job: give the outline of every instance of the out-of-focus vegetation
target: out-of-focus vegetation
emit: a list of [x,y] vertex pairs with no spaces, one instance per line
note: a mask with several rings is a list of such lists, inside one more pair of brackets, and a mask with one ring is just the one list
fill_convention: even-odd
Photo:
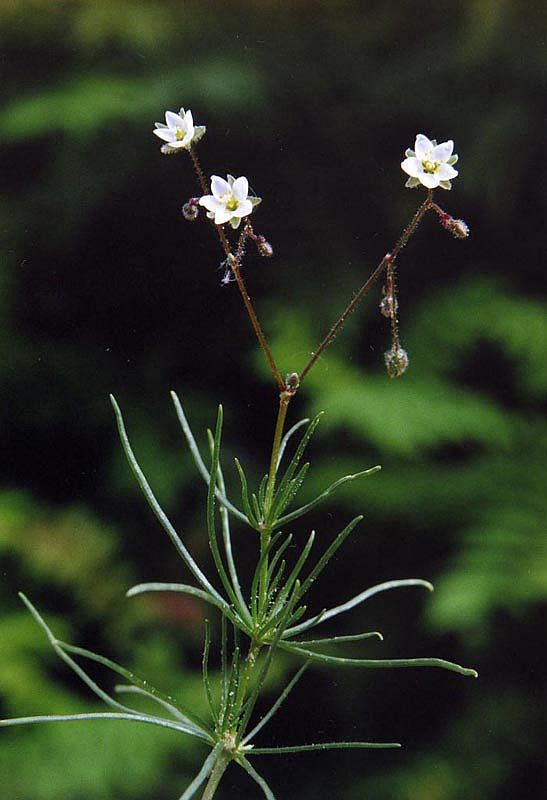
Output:
[[[209,130],[200,147],[208,172],[246,174],[263,201],[254,224],[275,246],[275,259],[247,258],[246,277],[282,368],[298,370],[345,303],[412,214],[420,194],[406,190],[398,162],[418,131],[457,143],[460,175],[440,200],[473,229],[467,243],[454,241],[430,217],[399,261],[401,337],[412,363],[404,378],[389,382],[381,367],[389,332],[371,297],[308,377],[292,415],[327,411],[312,448],[309,494],[343,474],[381,462],[382,473],[345,489],[313,523],[326,538],[357,510],[367,517],[316,593],[317,610],[373,582],[412,575],[432,579],[437,591],[426,599],[411,592],[375,600],[351,617],[352,630],[381,629],[387,641],[369,646],[379,655],[439,655],[478,667],[479,681],[467,682],[447,673],[310,673],[263,740],[300,742],[349,736],[403,740],[403,752],[291,757],[264,765],[283,798],[342,797],[407,800],[470,800],[543,795],[542,703],[545,693],[544,615],[546,598],[547,330],[543,260],[546,168],[544,155],[547,9],[515,0],[468,0],[444,3],[322,2],[56,2],[21,0],[0,6],[3,101],[0,124],[3,194],[0,203],[0,394],[2,453],[0,480],[0,715],[94,710],[94,699],[64,671],[15,596],[23,588],[63,636],[106,653],[198,706],[203,608],[189,601],[124,599],[132,581],[178,579],[184,573],[133,484],[116,440],[107,394],[113,390],[124,408],[137,454],[197,560],[207,559],[203,496],[169,404],[168,388],[179,389],[197,431],[212,423],[217,401],[226,405],[226,476],[236,484],[229,457],[239,454],[257,475],[265,470],[276,396],[261,364],[235,286],[220,287],[220,252],[205,223],[185,224],[178,208],[195,190],[189,162],[162,156],[150,129],[166,108],[190,107]],[[178,796],[199,753],[166,735],[120,722],[1,731],[0,782],[7,800],[166,799]],[[251,789],[230,772],[219,800]],[[255,542],[239,541],[237,554],[244,564]],[[316,730],[318,704],[330,728]]]

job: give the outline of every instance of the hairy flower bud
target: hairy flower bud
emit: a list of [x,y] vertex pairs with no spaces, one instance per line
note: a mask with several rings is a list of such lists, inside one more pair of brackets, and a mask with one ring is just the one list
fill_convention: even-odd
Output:
[[452,219],[452,223],[449,228],[450,233],[456,238],[464,239],[468,237],[470,232],[467,224],[461,219]]
[[191,198],[188,202],[184,203],[181,210],[184,218],[188,221],[193,221],[197,219],[199,212],[198,204],[199,202],[199,198]]
[[257,249],[260,255],[268,258],[273,256],[273,248],[271,244],[266,240],[264,236],[258,235],[256,238],[256,243]]
[[407,353],[399,344],[394,344],[389,350],[385,352],[384,357],[387,373],[390,378],[400,377],[406,370],[409,364],[409,358]]
[[300,382],[300,378],[299,373],[293,372],[286,375],[285,384],[287,390],[291,392],[295,392],[299,388]]

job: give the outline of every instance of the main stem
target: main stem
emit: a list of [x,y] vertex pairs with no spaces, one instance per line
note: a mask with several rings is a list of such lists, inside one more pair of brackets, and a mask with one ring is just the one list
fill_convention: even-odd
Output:
[[222,777],[231,759],[222,751],[215,763],[202,796],[202,800],[212,800]]
[[[269,545],[272,532],[272,524],[268,518],[272,508],[274,495],[280,450],[288,407],[294,392],[289,390],[285,390],[280,393],[278,413],[275,428],[265,495],[265,514],[264,527],[260,534],[260,551],[261,557]],[[266,557],[262,565],[259,583],[259,609],[264,608],[267,601],[268,585],[268,558]]]

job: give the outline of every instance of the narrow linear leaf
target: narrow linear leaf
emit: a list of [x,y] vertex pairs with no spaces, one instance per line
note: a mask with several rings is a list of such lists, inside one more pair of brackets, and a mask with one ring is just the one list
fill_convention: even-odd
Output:
[[402,744],[391,742],[326,742],[313,744],[292,746],[286,746],[267,748],[254,748],[247,754],[251,756],[258,755],[274,755],[318,751],[345,749],[396,749],[401,748]]
[[[255,620],[258,612],[258,587],[262,568],[273,548],[282,536],[282,532],[278,531],[271,539],[269,543],[264,549],[259,559],[252,579],[251,590],[251,604],[253,609]],[[282,545],[280,549],[286,547],[292,538],[290,534],[289,534],[284,545]]]
[[131,714],[136,713],[133,709],[119,702],[102,689],[66,652],[62,649],[62,643],[57,640],[52,631],[32,603],[23,593],[19,593],[19,596],[30,611],[35,620],[45,633],[56,655],[68,665],[88,687],[96,695],[108,705],[113,708],[126,713]]
[[0,720],[0,727],[7,727],[30,724],[57,722],[72,722],[102,719],[117,720],[127,720],[172,729],[199,738],[195,732],[176,722],[157,717],[135,713],[105,712],[94,712],[92,713],[87,713],[63,715],[48,715],[24,717]]
[[202,660],[202,672],[204,685],[212,719],[216,728],[218,721],[218,714],[215,708],[212,693],[212,689],[208,671],[210,645],[211,640],[209,620],[205,620],[205,635],[204,648]]
[[216,529],[215,510],[215,489],[219,466],[220,448],[223,418],[223,410],[220,404],[218,409],[213,448],[211,470],[207,498],[207,524],[210,547],[218,574],[225,589],[233,604],[242,616],[249,616],[245,604],[241,605],[240,601],[233,587],[226,571],[218,545]]
[[258,521],[252,509],[249,501],[248,486],[247,480],[244,471],[239,461],[236,457],[234,460],[239,476],[241,485],[242,501],[243,508],[248,522],[254,529],[258,529]]
[[306,462],[301,468],[295,477],[291,480],[284,493],[280,495],[277,501],[272,507],[271,518],[275,519],[282,513],[284,509],[290,506],[296,496],[304,481],[310,466],[310,462]]
[[[246,604],[242,593],[239,579],[233,555],[231,539],[230,521],[228,511],[222,501],[219,501],[219,509],[221,520],[222,537],[228,570],[232,584],[234,590],[238,600],[238,606],[243,614],[246,621],[249,625],[252,621],[250,612]],[[217,473],[217,483],[223,495],[226,496],[226,491],[223,473],[219,462]],[[211,437],[210,444],[212,452],[214,448],[214,442]]]
[[183,716],[187,718],[187,722],[198,730],[210,737],[211,732],[206,722],[193,712],[183,706],[172,698],[151,685],[149,681],[141,678],[126,668],[107,658],[98,654],[83,648],[60,641],[57,641],[58,645],[64,652],[68,652],[86,658],[102,665],[110,669],[123,677],[132,684],[137,686],[158,698],[174,705]]
[[328,487],[312,501],[280,518],[277,524],[284,525],[302,516],[325,500],[338,488],[344,484],[365,476],[369,476],[379,471],[382,468],[378,465],[375,467],[353,474],[342,477]]
[[319,576],[330,560],[351,533],[357,524],[364,518],[361,514],[352,520],[338,535],[320,558],[315,566],[311,571],[308,576],[302,584],[301,597],[305,595],[315,580]]
[[271,664],[276,647],[281,643],[281,639],[287,622],[290,617],[298,598],[299,582],[296,582],[292,596],[287,600],[285,608],[280,617],[279,623],[272,640],[269,644],[267,653],[255,684],[251,690],[247,699],[241,719],[240,729],[245,731],[259,695],[261,689]]
[[287,629],[286,636],[293,636],[329,619],[339,614],[346,612],[375,595],[379,593],[393,589],[414,586],[420,586],[425,588],[429,591],[433,591],[433,585],[426,580],[414,578],[409,579],[393,580],[381,583],[367,589],[357,595],[346,602],[340,605],[322,612],[319,618],[310,619],[295,627]]
[[117,685],[113,688],[115,692],[121,694],[134,694],[142,696],[153,701],[158,704],[180,721],[184,723],[188,723],[188,719],[171,703],[163,699],[140,687],[132,685]]
[[115,399],[112,394],[110,397],[116,417],[119,433],[123,448],[130,466],[154,514],[168,535],[188,567],[205,590],[216,597],[220,602],[225,602],[221,596],[213,587],[199,568],[180,538],[176,531],[155,497],[136,459],[130,444],[121,412]]
[[299,646],[304,645],[304,646],[328,644],[357,641],[363,640],[376,637],[383,641],[383,635],[379,632],[376,631],[372,632],[367,632],[359,634],[345,635],[309,640],[300,641],[294,640],[294,644]]
[[[203,461],[196,442],[188,422],[177,394],[173,391],[170,392],[173,401],[179,422],[199,473],[205,482],[208,486],[210,479],[210,475]],[[232,514],[244,522],[248,521],[246,516],[229,501],[218,488],[215,491],[217,497]]]
[[284,493],[293,477],[295,472],[298,467],[307,445],[317,426],[324,412],[321,412],[314,417],[308,426],[280,482],[277,490],[274,496],[272,507],[275,507],[278,503],[279,499]]
[[281,649],[303,656],[310,660],[320,663],[347,667],[380,668],[432,667],[445,669],[468,677],[478,677],[476,670],[463,667],[455,663],[436,658],[387,659],[359,659],[338,657],[316,652],[281,641],[278,645]]
[[296,580],[299,576],[308,557],[315,539],[315,531],[312,531],[293,569],[289,575],[283,588],[280,592],[274,608],[281,607],[291,591]]
[[197,597],[218,608],[231,619],[234,624],[241,625],[241,622],[232,611],[229,605],[224,602],[220,602],[216,597],[205,591],[190,585],[174,583],[150,582],[135,585],[126,592],[126,597],[131,597],[150,592],[173,592],[182,593]]
[[247,735],[243,740],[241,744],[245,744],[252,740],[257,733],[264,727],[277,712],[294,687],[298,682],[308,667],[310,665],[306,662],[296,673],[272,706],[269,710],[252,730]]
[[238,762],[258,785],[261,789],[267,800],[277,800],[273,792],[265,780],[244,757],[239,757]]
[[266,489],[268,481],[269,475],[265,474],[261,480],[258,491],[258,500],[260,508],[264,508],[265,506]]
[[294,434],[298,430],[302,427],[310,422],[309,418],[303,418],[289,429],[282,439],[279,451],[277,463],[277,470],[281,462],[288,443]]

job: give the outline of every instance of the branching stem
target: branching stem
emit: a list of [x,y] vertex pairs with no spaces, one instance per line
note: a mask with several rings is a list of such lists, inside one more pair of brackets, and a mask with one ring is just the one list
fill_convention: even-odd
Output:
[[426,198],[400,236],[393,249],[385,254],[377,266],[331,328],[299,375],[300,383],[315,364],[318,359],[334,339],[350,315],[358,306],[370,289],[381,275],[388,265],[393,265],[398,255],[415,231],[424,215],[432,206],[432,191],[428,190]]

